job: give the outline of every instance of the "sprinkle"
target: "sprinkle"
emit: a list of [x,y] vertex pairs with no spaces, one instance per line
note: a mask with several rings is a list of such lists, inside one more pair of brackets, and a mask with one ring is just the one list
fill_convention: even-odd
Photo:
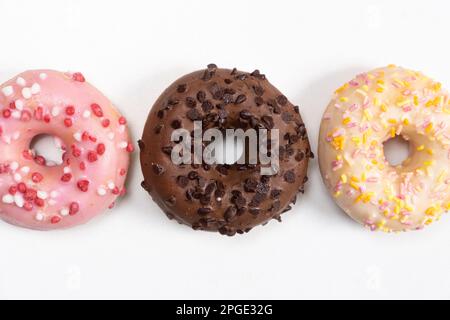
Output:
[[52,116],[55,117],[59,115],[60,113],[60,108],[56,106],[54,106],[51,111]]
[[14,161],[10,163],[10,169],[13,171],[17,170],[19,166],[18,162]]
[[44,219],[44,215],[42,213],[38,212],[37,214],[36,212],[35,219],[38,221],[42,221]]
[[97,190],[97,194],[100,196],[102,196],[106,195],[106,189],[103,187],[99,187]]
[[74,73],[73,72],[72,79],[73,80],[79,82],[85,82],[85,78],[82,73],[78,72]]
[[40,73],[39,77],[42,81],[43,80],[47,79],[47,74],[45,73]]
[[26,166],[25,166],[20,169],[22,173],[27,174],[30,172],[30,167]]
[[26,99],[32,98],[31,97],[32,95],[31,90],[30,88],[26,87],[22,89],[22,96]]
[[54,224],[56,224],[60,222],[61,220],[62,219],[58,216],[53,216],[51,219],[51,223]]
[[68,216],[69,214],[69,209],[67,208],[62,208],[60,211],[60,215],[63,216]]
[[339,100],[342,102],[347,102],[348,100],[348,98],[346,97],[341,97]]
[[3,94],[7,97],[10,96],[14,93],[14,91],[12,86],[7,86],[3,88],[2,89]]
[[79,132],[77,132],[73,134],[74,139],[79,142],[83,141],[82,140],[82,134]]
[[85,110],[83,113],[83,117],[85,118],[89,118],[91,116],[91,112],[89,110]]
[[24,199],[22,195],[23,194],[17,193],[14,196],[14,201],[16,205],[17,206],[21,208],[24,206]]
[[22,77],[18,77],[16,80],[16,83],[21,86],[25,86],[26,84],[25,78],[24,80]]
[[10,204],[14,203],[14,196],[10,194],[4,194],[2,198],[2,202],[6,204]]
[[[128,143],[127,141],[123,141],[118,144],[118,148],[123,149],[127,148],[128,144]],[[336,137],[335,139],[339,138],[340,137]]]
[[41,88],[39,84],[38,83],[34,83],[31,88],[31,92],[33,95],[39,93],[41,90]]
[[22,180],[22,176],[18,173],[15,173],[14,175],[14,179],[16,182],[20,182]]
[[48,197],[48,193],[44,191],[40,190],[38,191],[37,192],[37,197],[43,200],[47,199]]

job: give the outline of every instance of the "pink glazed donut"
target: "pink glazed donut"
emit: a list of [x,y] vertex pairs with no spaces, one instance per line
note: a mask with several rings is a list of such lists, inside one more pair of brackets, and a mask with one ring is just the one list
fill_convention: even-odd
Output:
[[[12,224],[32,229],[45,230],[67,228],[84,223],[108,208],[112,208],[117,197],[125,193],[124,185],[133,146],[129,138],[125,118],[121,116],[106,97],[87,82],[81,73],[64,73],[48,70],[26,71],[0,86],[0,218]],[[42,134],[54,135],[61,144],[63,152],[62,165],[51,165],[46,159],[30,150],[30,144],[33,138]]]

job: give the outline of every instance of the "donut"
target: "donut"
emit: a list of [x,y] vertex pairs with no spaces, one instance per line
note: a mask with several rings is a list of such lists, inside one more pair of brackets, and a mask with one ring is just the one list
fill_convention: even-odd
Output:
[[[146,122],[142,137],[139,141],[141,166],[144,178],[142,186],[170,219],[174,219],[180,223],[190,226],[195,230],[217,231],[230,236],[247,232],[257,225],[264,224],[273,219],[279,220],[282,213],[289,210],[294,203],[298,192],[303,192],[307,170],[308,160],[312,155],[305,126],[300,115],[298,106],[292,105],[284,95],[268,82],[265,76],[256,70],[251,73],[219,68],[214,64],[210,64],[206,69],[187,74],[174,82],[162,93],[153,106]],[[203,160],[198,163],[176,164],[172,161],[172,156],[177,144],[171,138],[175,129],[182,129],[194,135],[195,122],[200,121],[202,129],[241,129],[246,132],[250,129],[264,129],[271,134],[269,139],[272,144],[272,135],[278,130],[279,144],[271,149],[279,159],[279,165],[275,174],[262,173],[260,160],[256,163],[208,163]]]
[[[336,203],[351,217],[371,230],[391,232],[418,230],[440,218],[441,214],[450,208],[450,172],[449,168],[450,150],[450,98],[439,82],[434,81],[421,73],[392,65],[355,76],[336,91],[322,118],[319,139],[319,163],[322,176],[327,188],[333,196]],[[392,165],[386,160],[382,143],[399,135],[409,143],[409,156],[400,165]]]
[[[125,118],[121,116],[106,97],[86,81],[82,73],[63,73],[50,70],[36,70],[22,73],[0,86],[0,218],[7,222],[22,227],[40,230],[67,228],[84,223],[114,204],[117,197],[123,194],[130,156],[133,146],[130,141]],[[43,134],[54,136],[64,153],[61,164],[52,163],[29,148],[33,138]]]

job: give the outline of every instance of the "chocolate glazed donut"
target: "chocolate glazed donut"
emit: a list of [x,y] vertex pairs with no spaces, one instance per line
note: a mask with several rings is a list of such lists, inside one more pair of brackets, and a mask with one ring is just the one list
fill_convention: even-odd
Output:
[[[241,72],[236,70],[220,69],[211,63],[206,70],[197,71],[182,77],[165,90],[153,106],[147,120],[142,138],[139,142],[141,163],[144,179],[141,186],[148,192],[169,218],[190,226],[196,230],[216,231],[231,236],[237,233],[247,232],[255,226],[266,223],[271,219],[281,220],[279,215],[291,209],[291,204],[295,204],[297,192],[304,192],[308,161],[313,155],[310,149],[306,129],[299,112],[299,108],[293,105],[257,70],[251,73]],[[261,175],[260,164],[193,164],[174,164],[171,159],[171,153],[176,143],[171,141],[171,135],[174,129],[184,128],[193,134],[194,121],[202,121],[203,128],[234,129],[266,128],[269,132],[273,129],[279,129],[279,171],[274,175]]]

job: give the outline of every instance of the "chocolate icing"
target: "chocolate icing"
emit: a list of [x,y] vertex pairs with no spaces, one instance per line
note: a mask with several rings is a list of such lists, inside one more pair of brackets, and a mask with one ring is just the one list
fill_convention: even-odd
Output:
[[[258,70],[248,73],[236,70],[218,69],[216,65],[210,63],[206,70],[197,71],[184,76],[176,81],[163,92],[150,111],[144,130],[142,138],[139,142],[141,163],[144,179],[141,186],[148,192],[169,218],[188,225],[197,230],[218,231],[222,234],[230,235],[247,232],[255,226],[266,223],[272,218],[281,221],[280,215],[291,209],[291,205],[295,203],[297,193],[304,191],[308,161],[313,155],[310,149],[307,133],[297,106],[292,105]],[[171,141],[171,134],[175,128],[184,128],[192,132],[195,120],[201,120],[205,129],[213,127],[221,129],[230,128],[256,128],[279,129],[280,143],[280,171],[274,176],[262,176],[258,164],[209,165],[205,163],[201,165],[192,164],[176,165],[172,163],[170,155],[175,143]]]

